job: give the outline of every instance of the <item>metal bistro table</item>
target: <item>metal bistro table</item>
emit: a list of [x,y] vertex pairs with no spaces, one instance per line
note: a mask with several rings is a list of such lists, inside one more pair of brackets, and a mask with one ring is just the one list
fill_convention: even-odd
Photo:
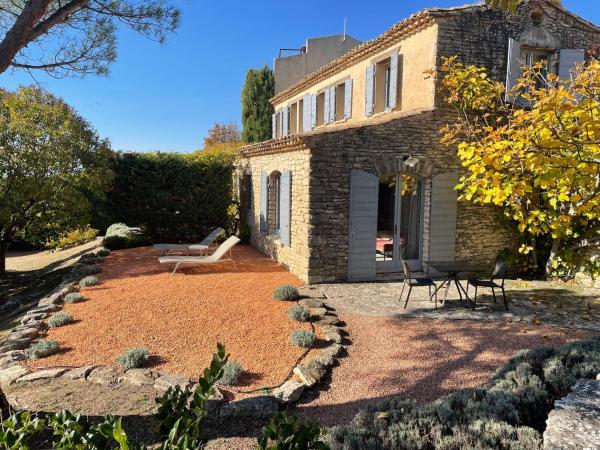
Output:
[[438,272],[447,273],[447,278],[436,289],[435,293],[445,287],[445,294],[441,303],[442,307],[444,305],[448,295],[448,291],[452,283],[454,283],[457,289],[461,302],[465,299],[472,303],[474,308],[475,304],[474,301],[469,297],[467,291],[463,285],[462,285],[458,276],[459,273],[476,273],[484,271],[481,266],[477,266],[467,261],[430,261],[425,263],[426,265]]

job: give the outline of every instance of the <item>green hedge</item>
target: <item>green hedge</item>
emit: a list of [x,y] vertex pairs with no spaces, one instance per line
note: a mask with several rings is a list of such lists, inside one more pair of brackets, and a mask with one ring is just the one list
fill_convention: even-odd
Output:
[[228,211],[234,202],[232,185],[233,163],[231,156],[218,154],[198,155],[154,152],[150,153],[118,153],[110,163],[115,174],[113,185],[103,201],[95,201],[92,225],[103,232],[113,223],[123,222],[132,227],[141,227],[145,235],[155,242],[162,241],[175,242],[179,241],[192,242],[202,238],[213,229],[220,226],[226,228],[230,226]]
[[399,449],[448,450],[474,449],[539,450],[542,445],[542,435],[546,420],[555,400],[565,396],[578,378],[594,378],[600,371],[600,336],[566,345],[557,350],[544,347],[520,352],[499,370],[485,387],[459,390],[426,405],[418,405],[414,400],[398,397],[383,401],[360,412],[349,426],[331,428],[328,438],[332,450],[356,450],[363,449],[378,450]]

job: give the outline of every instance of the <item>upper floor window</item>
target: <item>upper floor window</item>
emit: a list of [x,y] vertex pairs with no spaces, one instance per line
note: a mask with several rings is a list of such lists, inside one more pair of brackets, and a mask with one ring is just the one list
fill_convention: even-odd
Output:
[[324,91],[317,94],[316,101],[316,126],[320,126],[325,124],[325,107],[326,95],[325,91]]
[[365,112],[367,116],[377,113],[396,109],[399,107],[401,98],[401,89],[402,71],[400,54],[394,53],[390,57],[379,61],[367,67],[365,97],[366,97],[365,108]]
[[548,66],[550,53],[544,50],[521,47],[520,61],[522,66],[526,66],[530,67],[534,66],[538,64],[542,64],[540,75],[536,82],[536,86],[538,89],[544,87],[545,81],[548,71]]

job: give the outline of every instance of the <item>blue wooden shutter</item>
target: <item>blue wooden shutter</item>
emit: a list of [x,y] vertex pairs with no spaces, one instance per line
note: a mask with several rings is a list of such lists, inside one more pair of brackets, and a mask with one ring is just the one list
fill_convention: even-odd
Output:
[[316,128],[317,118],[317,108],[316,95],[312,93],[311,98],[311,122],[310,120],[311,126],[311,130],[315,128]]
[[366,69],[365,97],[365,114],[368,116],[372,115],[374,111],[374,91],[375,69],[375,65],[369,65]]
[[360,170],[353,170],[351,176],[350,210],[349,233],[348,266],[347,281],[363,281],[375,279],[376,269],[376,245],[379,177]]
[[282,244],[290,247],[291,235],[291,171],[284,171],[280,177],[280,201],[279,205],[280,209],[280,239]]
[[324,124],[328,124],[330,120],[330,89],[326,89],[324,92],[323,122]]
[[272,137],[274,140],[277,136],[277,117],[276,113],[273,113],[272,116]]
[[389,84],[390,82],[389,91],[389,109],[393,109],[396,108],[397,102],[398,75],[398,67],[399,57],[398,53],[393,53],[390,59],[390,77]]
[[558,71],[559,79],[564,82],[571,82],[571,75],[577,65],[585,62],[585,51],[582,49],[561,49],[559,52],[559,62]]
[[455,257],[456,225],[457,215],[457,193],[454,188],[458,182],[458,175],[454,172],[450,172],[437,175],[432,180],[430,221],[429,240],[429,261],[453,261]]
[[329,100],[330,108],[329,106],[330,118],[330,123],[332,123],[336,121],[336,86],[334,86],[329,89],[330,91]]
[[352,103],[353,83],[351,78],[346,80],[344,88],[344,119],[349,119],[352,115]]
[[311,96],[312,95],[308,94],[303,97],[303,132],[307,132],[311,131]]
[[282,136],[287,136],[289,131],[289,108],[287,105],[282,111]]
[[511,91],[516,85],[521,75],[521,46],[519,42],[509,37],[507,63],[507,69],[506,90],[505,97],[506,101],[513,101],[516,99],[511,95]]
[[268,230],[268,175],[264,170],[261,174],[260,199],[260,233],[266,234]]

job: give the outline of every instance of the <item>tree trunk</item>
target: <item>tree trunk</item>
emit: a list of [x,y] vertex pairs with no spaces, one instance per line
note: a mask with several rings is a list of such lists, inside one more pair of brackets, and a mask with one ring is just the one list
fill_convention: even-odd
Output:
[[6,71],[14,59],[18,52],[30,42],[34,27],[44,15],[49,2],[49,0],[30,0],[25,3],[23,8],[13,25],[8,31],[0,43],[0,73]]
[[6,256],[8,248],[10,244],[10,242],[6,241],[0,241],[0,276],[4,276],[6,269]]
[[550,274],[552,268],[552,264],[555,259],[557,256],[560,248],[560,244],[561,242],[560,238],[554,238],[552,242],[552,245],[550,253],[545,269],[545,275],[547,278]]

